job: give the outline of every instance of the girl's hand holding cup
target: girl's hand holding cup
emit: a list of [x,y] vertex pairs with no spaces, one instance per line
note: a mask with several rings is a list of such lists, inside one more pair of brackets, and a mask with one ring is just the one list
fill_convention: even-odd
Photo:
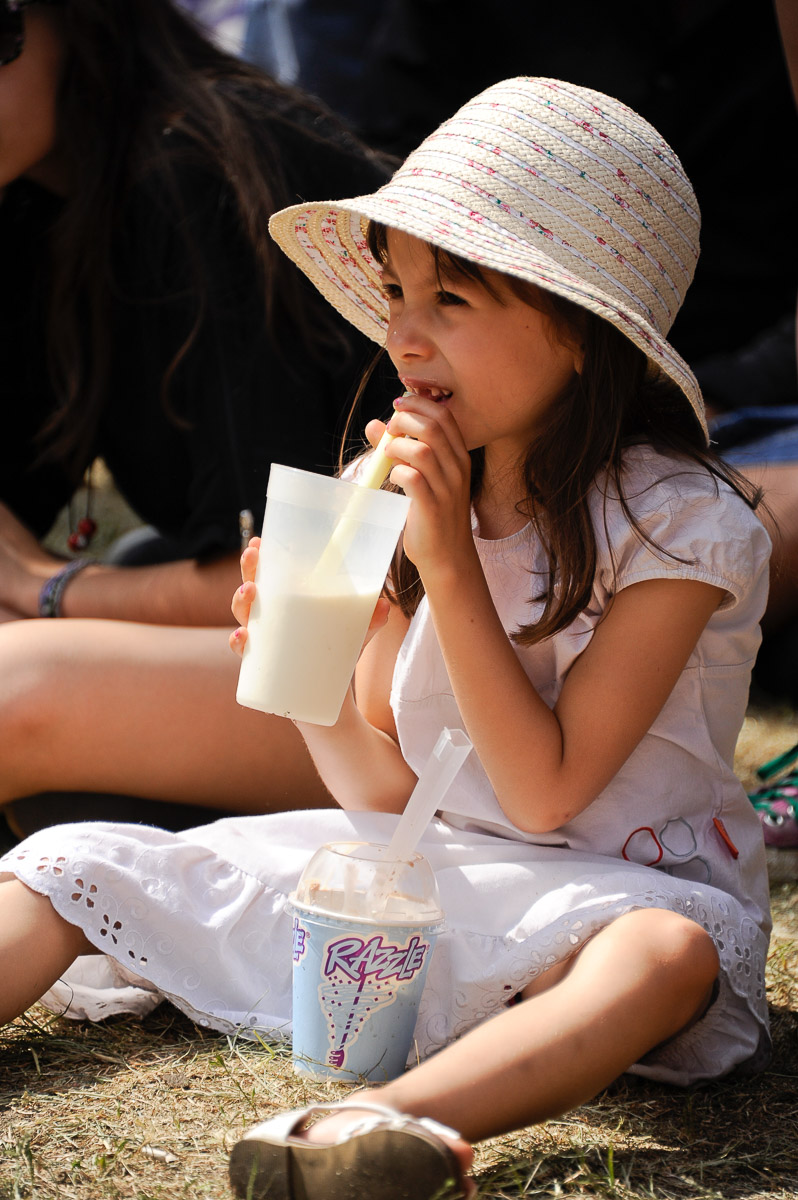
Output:
[[257,566],[261,541],[259,536],[252,537],[241,556],[241,566],[242,584],[236,591],[232,599],[231,608],[239,627],[230,634],[229,643],[234,652],[241,657],[247,636],[247,627],[251,606],[255,596],[255,573]]

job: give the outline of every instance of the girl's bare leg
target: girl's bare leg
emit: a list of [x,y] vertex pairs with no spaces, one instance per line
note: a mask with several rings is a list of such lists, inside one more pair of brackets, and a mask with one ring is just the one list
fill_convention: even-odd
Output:
[[[706,1007],[718,970],[717,953],[709,936],[696,924],[666,910],[639,910],[617,919],[591,939],[551,984],[481,1025],[404,1075],[373,1092],[357,1092],[348,1102],[356,1110],[358,1099],[367,1098],[416,1116],[429,1116],[460,1131],[469,1143],[552,1118],[589,1100],[654,1047],[690,1024]],[[336,1114],[309,1129],[310,1140],[327,1141],[347,1118]]]
[[252,813],[332,805],[298,733],[289,721],[240,707],[234,700],[239,663],[228,647],[229,629],[170,628],[124,622],[73,619],[20,621],[0,625],[0,803],[43,791],[91,791],[117,793]]
[[17,880],[0,882],[0,1026],[25,1011],[43,995],[79,955],[96,952],[78,927],[71,925],[58,915],[47,898],[34,892]]

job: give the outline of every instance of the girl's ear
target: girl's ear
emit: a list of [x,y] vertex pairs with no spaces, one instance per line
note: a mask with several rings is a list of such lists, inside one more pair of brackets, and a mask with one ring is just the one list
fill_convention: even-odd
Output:
[[580,335],[581,331],[573,329],[560,329],[558,338],[559,344],[573,355],[573,365],[575,373],[581,376],[584,368],[585,350],[585,342]]

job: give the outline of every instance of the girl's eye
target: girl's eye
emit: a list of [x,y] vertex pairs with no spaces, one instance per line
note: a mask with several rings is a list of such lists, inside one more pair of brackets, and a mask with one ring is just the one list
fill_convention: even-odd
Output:
[[468,303],[463,297],[448,291],[442,290],[437,293],[438,303],[444,306],[463,306]]
[[383,282],[382,287],[383,294],[388,301],[402,299],[402,289],[398,284],[394,284]]

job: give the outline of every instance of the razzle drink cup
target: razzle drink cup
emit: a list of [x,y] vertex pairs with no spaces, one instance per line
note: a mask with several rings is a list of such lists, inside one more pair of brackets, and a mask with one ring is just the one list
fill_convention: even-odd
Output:
[[443,920],[435,877],[425,857],[415,853],[401,863],[386,858],[387,847],[368,843],[331,843],[316,852],[304,872],[288,908],[293,918],[293,1060],[296,1073],[309,1076],[386,1081],[403,1072],[409,1053],[428,964]]
[[237,691],[237,701],[245,706],[319,725],[335,725],[410,504],[405,496],[276,464],[271,469],[259,559],[255,580],[257,592],[250,614]]

